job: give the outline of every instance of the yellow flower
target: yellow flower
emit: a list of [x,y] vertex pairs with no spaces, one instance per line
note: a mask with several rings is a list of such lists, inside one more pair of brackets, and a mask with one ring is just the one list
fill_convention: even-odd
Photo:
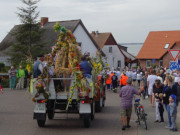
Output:
[[97,65],[94,61],[93,64],[94,68],[97,68]]
[[73,92],[71,89],[70,93],[72,94]]
[[91,88],[93,85],[93,83],[90,83]]
[[75,88],[72,86],[69,88],[72,90]]
[[69,102],[72,102],[72,99],[70,98],[68,98]]
[[79,61],[76,59],[74,59],[74,63],[77,63]]
[[38,83],[37,86],[40,87],[42,86],[41,83]]

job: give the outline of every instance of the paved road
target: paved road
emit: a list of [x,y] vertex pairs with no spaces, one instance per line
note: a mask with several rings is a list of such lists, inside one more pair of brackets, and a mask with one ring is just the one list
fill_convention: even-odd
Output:
[[119,104],[120,104],[118,95],[113,93],[108,93],[107,95],[107,99],[106,106],[102,111],[101,113],[97,113],[95,117],[95,121],[94,119],[91,124],[91,128],[88,129],[84,128],[82,120],[78,119],[80,117],[77,115],[68,115],[68,119],[65,120],[60,118],[67,118],[67,115],[61,114],[59,114],[55,115],[56,120],[48,120],[46,122],[46,127],[44,128],[39,128],[36,121],[32,119],[33,115],[33,103],[29,94],[24,91],[20,90],[12,91],[9,90],[5,91],[4,95],[0,95],[0,135],[20,135],[18,134],[25,135],[61,135],[85,135],[83,134],[89,135],[93,135],[91,134],[98,135],[108,135],[113,133],[120,134],[121,132],[121,125],[119,111]]
[[[148,100],[143,100],[143,104],[145,105],[145,108],[148,113],[148,124],[149,130],[146,132],[143,126],[139,126],[135,123],[136,117],[133,110],[133,113],[131,123],[132,128],[125,131],[121,131],[122,124],[120,119],[119,108],[120,102],[119,95],[111,92],[107,92],[107,99],[105,108],[103,109],[101,113],[96,113],[95,120],[92,120],[91,127],[87,129],[83,127],[83,121],[79,119],[79,115],[69,115],[59,114],[55,115],[56,120],[46,120],[46,128],[39,128],[35,120],[32,119],[33,115],[33,103],[29,94],[22,90],[16,90],[14,91],[6,90],[4,95],[0,95],[0,135],[85,135],[83,134],[90,135],[109,135],[113,134],[124,135],[148,135],[157,134],[161,135],[178,134],[180,133],[173,133],[164,128],[165,124],[153,124],[155,113],[155,109],[150,107]],[[180,116],[178,114],[178,120],[180,120]],[[179,128],[180,128],[180,122],[178,124]],[[167,120],[166,117],[165,115],[165,120]]]

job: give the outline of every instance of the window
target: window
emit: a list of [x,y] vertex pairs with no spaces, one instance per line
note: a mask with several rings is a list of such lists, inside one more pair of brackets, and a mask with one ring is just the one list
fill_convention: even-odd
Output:
[[163,68],[163,60],[160,60],[159,63],[160,68],[162,66]]
[[151,61],[152,60],[147,60],[146,63],[146,67],[150,67]]
[[78,42],[78,43],[78,44],[80,48],[82,43],[80,42]]
[[112,47],[109,47],[109,53],[112,53]]
[[165,43],[164,49],[168,49],[168,48],[170,44],[168,42],[166,45]]
[[121,67],[121,61],[119,59],[118,63],[118,67]]

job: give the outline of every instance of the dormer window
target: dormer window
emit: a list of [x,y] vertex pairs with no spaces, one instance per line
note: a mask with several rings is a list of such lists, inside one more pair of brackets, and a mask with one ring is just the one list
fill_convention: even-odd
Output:
[[170,44],[168,42],[166,45],[165,43],[164,49],[168,49],[168,48]]

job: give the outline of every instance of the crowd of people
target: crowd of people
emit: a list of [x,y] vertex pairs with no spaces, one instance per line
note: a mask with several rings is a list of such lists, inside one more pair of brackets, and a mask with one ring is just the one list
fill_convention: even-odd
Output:
[[[120,88],[121,106],[121,113],[123,125],[122,130],[126,130],[125,129],[130,127],[129,123],[132,110],[132,102],[134,94],[139,95],[142,93],[144,99],[149,97],[150,101],[150,107],[154,107],[155,105],[155,111],[156,109],[155,116],[156,116],[155,123],[164,123],[164,119],[163,114],[165,109],[166,110],[168,118],[168,125],[164,128],[168,128],[172,131],[177,131],[176,122],[177,109],[178,103],[180,100],[180,70],[172,71],[169,69],[162,68],[158,68],[155,70],[152,68],[148,69],[150,70],[144,69],[140,69],[136,72],[135,70],[131,70],[123,71],[119,78],[120,84],[121,90]],[[126,80],[127,85],[125,85],[121,83],[123,80],[124,76],[126,76],[127,82]],[[125,122],[125,117],[127,117],[127,125]],[[135,85],[138,90],[140,91],[135,90]],[[137,82],[137,85],[134,84]]]

